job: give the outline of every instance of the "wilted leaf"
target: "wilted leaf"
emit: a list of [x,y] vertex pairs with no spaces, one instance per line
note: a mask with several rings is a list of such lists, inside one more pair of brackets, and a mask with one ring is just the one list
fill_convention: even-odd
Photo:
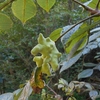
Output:
[[80,73],[78,75],[78,79],[82,78],[86,78],[91,76],[93,73],[93,69],[88,69],[84,70]]
[[92,100],[95,100],[98,95],[98,92],[95,90],[93,90],[89,92],[89,95]]
[[57,1],[53,0],[37,0],[37,2],[40,6],[41,7],[48,12],[49,12],[49,11],[55,3]]
[[0,100],[13,100],[13,93],[6,93],[1,95],[0,96]]
[[33,1],[31,0],[17,0],[13,2],[12,7],[13,14],[20,20],[21,20],[22,23],[24,23],[31,18],[35,16],[36,12],[36,7]]
[[40,93],[42,89],[44,86],[44,81],[42,80],[42,76],[41,67],[36,67],[36,70],[35,68],[34,74],[30,81],[31,83],[32,89],[33,87],[33,92],[36,93]]
[[81,57],[82,53],[81,51],[80,53],[75,56],[69,60],[62,63],[62,66],[60,70],[60,73],[65,70],[72,66],[74,64],[75,64],[76,61]]
[[28,98],[31,94],[33,90],[30,84],[30,82],[29,80],[23,89],[18,99],[19,100],[28,100]]
[[4,30],[3,31],[8,29],[12,27],[13,23],[11,19],[6,15],[2,13],[0,13],[0,30]]
[[60,35],[62,28],[57,28],[59,29],[54,30],[50,35],[49,37],[54,41],[56,41],[60,36]]
[[35,72],[34,78],[34,82],[36,85],[37,86],[40,88],[43,88],[44,87],[44,83],[42,79],[42,76],[41,67],[38,67],[36,68],[34,74]]

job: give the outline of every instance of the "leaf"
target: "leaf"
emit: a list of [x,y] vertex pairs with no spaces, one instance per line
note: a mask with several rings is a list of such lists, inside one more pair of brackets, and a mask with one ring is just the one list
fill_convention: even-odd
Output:
[[13,93],[5,93],[1,95],[0,96],[0,100],[13,100]]
[[86,67],[92,67],[97,65],[98,64],[90,63],[84,63],[83,65]]
[[23,88],[19,89],[18,89],[13,92],[14,96],[14,100],[18,100],[18,99],[22,92]]
[[100,64],[96,64],[98,65],[92,69],[96,69],[100,71]]
[[89,91],[93,89],[92,85],[89,83],[85,83],[85,87],[87,87]]
[[37,2],[40,6],[41,7],[48,12],[49,12],[49,11],[55,3],[57,1],[55,0],[37,0]]
[[39,87],[39,88],[43,88],[44,87],[44,83],[42,79],[42,76],[41,67],[36,67],[35,71],[34,80],[35,85]]
[[12,7],[13,14],[20,20],[21,20],[22,23],[24,23],[28,20],[36,15],[36,6],[32,0],[17,0],[13,2]]
[[0,30],[4,30],[2,31],[7,30],[12,27],[13,23],[11,19],[6,15],[2,13],[0,13]]
[[82,43],[82,40],[81,40],[77,42],[72,48],[67,58],[67,60],[70,60],[76,52],[79,47]]
[[98,94],[99,93],[95,90],[93,90],[89,92],[89,95],[92,100],[95,100],[97,98]]
[[[83,43],[79,43],[81,44],[76,48],[79,50],[83,49],[87,42],[88,38],[88,34],[89,33],[85,32],[81,34],[82,30],[81,29],[82,29],[87,26],[85,25],[87,24],[82,24],[80,28],[80,29],[79,29],[73,34],[72,35],[67,42],[65,48],[67,53],[71,53],[70,52],[75,44],[77,44],[77,42],[81,41]],[[79,31],[81,30],[81,32]],[[76,49],[76,51],[77,51],[77,50]]]
[[86,78],[91,76],[93,73],[93,69],[88,69],[84,70],[80,73],[78,75],[78,79],[82,78]]
[[93,24],[87,26],[86,24],[82,24],[80,28],[73,34],[72,33],[71,37],[67,40],[65,48],[67,53],[71,53],[70,52],[75,44],[83,38],[84,38],[84,39],[81,45],[78,49],[77,51],[84,48],[87,42],[88,38],[88,32],[91,28],[100,23],[100,21],[96,21],[98,22],[94,22]]
[[[87,5],[90,7],[94,9],[95,9],[98,2],[98,0],[91,0],[91,2]],[[100,9],[100,4],[99,7],[98,9]]]
[[30,84],[30,82],[29,80],[23,89],[18,99],[19,100],[28,100],[28,98],[31,94],[33,90]]
[[[64,46],[65,46],[66,42],[68,41],[72,34],[76,32],[82,24],[79,24],[77,25],[68,32],[62,37],[61,37],[61,41]],[[73,27],[73,25],[69,25],[64,27],[63,28],[63,29],[61,33],[61,35],[63,34],[72,27]]]
[[69,97],[68,100],[76,100],[76,98],[74,97]]
[[74,64],[75,64],[76,61],[81,57],[82,53],[81,51],[80,53],[75,56],[69,60],[62,63],[62,66],[60,70],[60,73],[65,70],[72,66]]
[[49,37],[54,41],[56,41],[60,36],[60,35],[62,28],[57,28],[59,29],[54,30],[50,35]]

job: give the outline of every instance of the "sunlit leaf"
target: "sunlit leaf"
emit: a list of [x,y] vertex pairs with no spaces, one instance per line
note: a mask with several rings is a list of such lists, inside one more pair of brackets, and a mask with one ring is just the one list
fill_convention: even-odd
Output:
[[57,1],[55,0],[37,0],[37,2],[40,6],[41,7],[48,12],[49,12],[49,11],[55,3]]
[[50,35],[49,37],[54,41],[56,41],[60,36],[60,35],[62,28],[57,28],[59,29],[54,30]]
[[31,18],[35,16],[36,12],[36,7],[33,1],[31,0],[17,0],[13,2],[12,7],[13,14],[20,20],[21,20],[22,23],[24,23]]
[[78,79],[82,78],[86,78],[91,76],[93,73],[93,69],[88,69],[84,70],[80,73],[78,75]]
[[[73,34],[72,35],[69,39],[66,44],[66,45],[65,49],[66,47],[66,52],[69,53],[70,53],[71,49],[72,51],[73,46],[74,46],[78,43],[77,49],[81,49],[86,45],[88,38],[88,34],[85,30],[83,33],[80,33],[85,29],[82,28],[86,28],[86,26],[88,25],[84,24],[80,27],[80,29],[79,29]],[[79,40],[81,43],[79,45]],[[83,30],[82,31],[82,29],[83,29]],[[81,32],[80,31],[81,29]],[[77,51],[77,50],[76,49],[76,51]]]
[[[77,50],[79,48],[83,41],[83,39],[79,41],[72,47],[73,48],[69,51],[71,52],[68,54],[67,60],[68,60],[73,57]],[[79,53],[78,51],[77,53]]]
[[11,19],[6,15],[2,13],[0,13],[0,30],[4,30],[3,31],[8,29],[12,27],[13,23]]
[[[87,5],[90,7],[94,9],[95,9],[98,2],[98,0],[91,0],[91,2]],[[99,4],[99,8],[100,10],[100,6]]]
[[61,33],[61,35],[65,33],[67,31],[68,31],[62,38],[61,36],[61,41],[64,46],[66,45],[66,43],[72,35],[73,34],[77,31],[82,24],[79,24],[77,25],[69,31],[68,30],[72,27],[74,26],[72,25],[68,25],[64,27],[63,28],[63,29]]

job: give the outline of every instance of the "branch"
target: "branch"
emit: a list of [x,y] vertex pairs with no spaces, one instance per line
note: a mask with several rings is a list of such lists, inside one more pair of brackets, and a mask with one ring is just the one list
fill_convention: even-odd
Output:
[[96,9],[97,11],[99,6],[100,0],[98,0],[98,2],[96,6]]
[[96,16],[100,15],[100,13],[96,13],[96,14],[89,16],[89,17],[82,20],[78,22],[69,29],[62,34],[55,42],[56,42],[67,33],[72,29],[79,24],[83,22]]
[[8,0],[10,1],[6,1],[3,5],[1,2],[2,6],[0,6],[0,11],[8,5],[14,1],[16,0]]
[[[82,6],[85,10],[89,11],[91,15],[93,15],[99,12],[99,10],[98,9],[94,9],[83,4],[76,0],[73,0],[74,2]],[[97,6],[98,8],[99,3],[98,1]],[[99,0],[99,1],[100,1],[100,0]]]
[[54,90],[47,85],[45,86],[56,95],[58,95]]

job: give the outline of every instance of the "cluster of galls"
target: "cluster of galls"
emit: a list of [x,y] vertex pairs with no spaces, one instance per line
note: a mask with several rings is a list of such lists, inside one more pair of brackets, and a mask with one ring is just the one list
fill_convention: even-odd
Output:
[[[32,55],[36,56],[33,58],[33,61],[35,61],[37,66],[37,67],[41,67],[42,73],[44,73],[48,75],[51,75],[52,71],[56,71],[58,68],[58,59],[61,55],[61,54],[57,49],[55,45],[55,42],[50,39],[49,37],[45,38],[44,37],[42,34],[39,34],[38,40],[38,44],[31,50]],[[40,54],[42,55],[38,56],[36,55],[40,53]]]

